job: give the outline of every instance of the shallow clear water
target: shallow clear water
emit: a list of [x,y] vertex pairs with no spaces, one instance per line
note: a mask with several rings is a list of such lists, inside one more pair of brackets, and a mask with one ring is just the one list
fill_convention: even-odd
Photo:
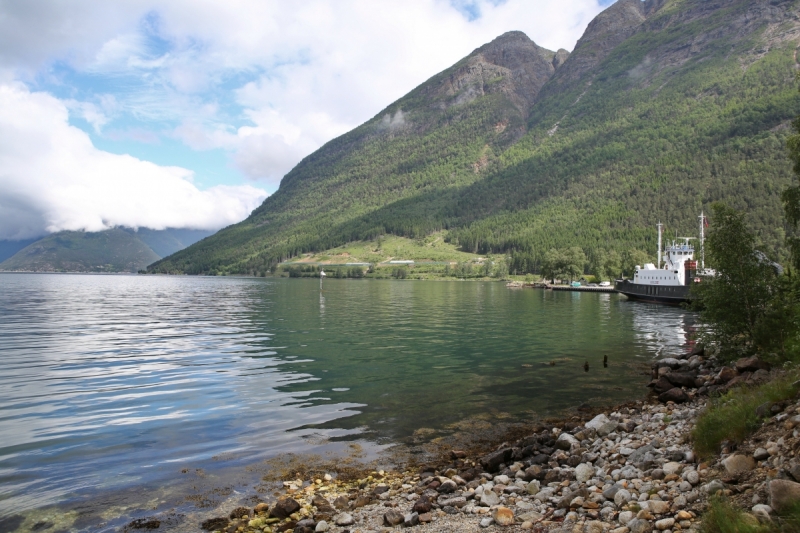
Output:
[[0,274],[0,517],[95,493],[166,482],[185,466],[213,468],[245,464],[288,451],[318,451],[338,440],[359,439],[381,445],[405,440],[421,427],[437,431],[473,417],[519,420],[553,413],[586,402],[615,402],[643,395],[647,378],[639,362],[684,351],[693,315],[679,309],[634,303],[616,295],[508,289],[500,283],[326,280],[321,293],[318,280],[31,274]]

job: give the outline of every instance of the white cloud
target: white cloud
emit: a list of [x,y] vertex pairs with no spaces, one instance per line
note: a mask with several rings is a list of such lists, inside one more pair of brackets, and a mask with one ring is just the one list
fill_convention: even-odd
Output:
[[[509,30],[522,30],[541,46],[571,49],[590,20],[602,9],[598,0],[477,0],[467,3],[470,11],[481,15],[471,20],[448,0],[387,1],[378,3],[371,0],[308,0],[302,3],[256,0],[221,2],[186,0],[137,0],[122,3],[81,0],[65,8],[58,2],[44,0],[6,1],[10,8],[0,25],[0,53],[0,59],[35,69],[36,61],[63,57],[98,75],[138,77],[142,86],[122,97],[126,109],[139,120],[172,120],[182,125],[174,134],[195,149],[223,148],[231,152],[233,160],[248,177],[275,182],[306,154],[375,115],[386,105],[483,44]],[[244,107],[244,112],[234,118],[223,114],[198,117],[198,106],[218,98]],[[236,73],[256,75],[256,80],[220,94],[220,84]],[[155,36],[169,51],[148,48],[148,39]],[[251,120],[250,129],[240,129],[243,118]]]
[[109,118],[102,108],[91,102],[82,102],[74,100],[68,100],[64,102],[68,109],[87,121],[93,128],[95,132],[99,133],[104,125],[108,123]]
[[137,27],[139,20],[155,3],[151,0],[127,0],[123,2],[109,2],[94,0],[75,0],[68,2],[53,0],[0,0],[0,62],[6,67],[15,67],[29,74],[36,72],[43,64],[53,59],[68,60],[80,66],[91,60],[100,48],[117,35],[129,32]]
[[125,155],[116,155],[96,149],[86,133],[68,124],[68,109],[64,103],[45,93],[31,92],[21,84],[0,84],[0,239],[19,239],[41,235],[44,231],[77,230],[99,231],[113,226],[146,227],[157,229],[176,227],[215,229],[242,220],[267,197],[265,191],[251,186],[217,186],[201,192],[193,184],[191,171],[177,167],[163,167]]

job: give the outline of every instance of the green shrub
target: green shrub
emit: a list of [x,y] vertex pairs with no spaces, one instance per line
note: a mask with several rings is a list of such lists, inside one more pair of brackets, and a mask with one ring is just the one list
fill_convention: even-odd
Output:
[[722,498],[711,498],[708,509],[702,518],[702,533],[767,533],[771,530],[769,526],[761,525],[753,517],[734,507],[726,500]]
[[761,421],[756,414],[757,407],[767,402],[777,402],[794,397],[797,391],[793,383],[799,378],[796,370],[768,383],[755,387],[737,388],[712,401],[707,409],[698,419],[692,434],[695,450],[700,457],[709,457],[719,452],[720,444],[725,440],[737,443],[741,442],[759,427]]

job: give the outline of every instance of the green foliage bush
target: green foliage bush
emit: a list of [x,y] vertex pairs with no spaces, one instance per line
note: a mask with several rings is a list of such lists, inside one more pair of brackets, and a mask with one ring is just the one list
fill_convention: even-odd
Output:
[[718,497],[714,497],[710,500],[708,508],[704,514],[702,520],[702,533],[770,533],[770,527],[759,523],[757,519],[751,515],[747,515],[741,510],[735,507],[726,499]]
[[736,388],[720,397],[713,399],[708,407],[698,419],[692,434],[693,446],[699,457],[706,458],[719,453],[721,442],[740,443],[760,426],[761,422],[756,413],[757,408],[764,403],[781,401],[792,398],[799,392],[794,384],[800,375],[796,372],[791,372],[781,378],[756,387],[746,388]]
[[747,227],[743,214],[723,204],[714,204],[711,218],[713,222],[706,246],[709,264],[714,267],[716,274],[705,278],[703,282],[693,286],[692,290],[701,306],[701,318],[708,325],[703,334],[707,342],[715,344],[720,347],[723,357],[733,358],[743,354],[759,351],[763,353],[776,352],[785,355],[795,331],[794,309],[799,301],[791,297],[795,292],[796,281],[777,272],[775,265],[756,249],[756,235]]

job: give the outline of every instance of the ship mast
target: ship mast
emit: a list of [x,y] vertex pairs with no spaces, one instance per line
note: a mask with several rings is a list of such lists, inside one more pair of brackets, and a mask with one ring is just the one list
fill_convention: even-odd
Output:
[[662,252],[662,231],[663,225],[660,221],[657,225],[658,231],[658,240],[657,263],[657,268],[659,269],[661,268]]
[[705,219],[704,214],[701,210],[701,215],[699,216],[700,222],[700,235],[701,269],[703,270],[705,269],[704,258],[704,231]]

